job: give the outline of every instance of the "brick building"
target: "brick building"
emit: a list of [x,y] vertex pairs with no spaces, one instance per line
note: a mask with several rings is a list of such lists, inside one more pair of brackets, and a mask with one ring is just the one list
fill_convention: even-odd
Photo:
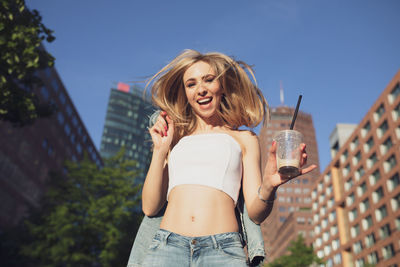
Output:
[[[268,261],[271,261],[280,256],[286,253],[287,249],[291,241],[296,239],[299,234],[302,234],[308,244],[312,243],[312,218],[311,207],[312,205],[310,195],[314,182],[320,174],[319,169],[295,179],[279,187],[274,207],[269,217],[261,224]],[[269,148],[277,131],[289,129],[295,109],[285,106],[276,107],[271,109],[271,119],[267,126],[262,128],[259,135],[261,151],[262,170],[264,170],[267,161]],[[304,135],[304,141],[307,145],[307,153],[309,154],[308,165],[313,164],[319,165],[319,161],[315,131],[311,115],[303,112],[299,111],[296,121],[294,129],[300,132]]]
[[313,241],[314,249],[319,257],[326,261],[326,266],[364,266],[368,264],[375,266],[398,266],[400,262],[400,163],[400,72],[398,72],[358,125],[341,145],[331,142],[331,148],[333,159],[315,183],[312,190],[314,236]]

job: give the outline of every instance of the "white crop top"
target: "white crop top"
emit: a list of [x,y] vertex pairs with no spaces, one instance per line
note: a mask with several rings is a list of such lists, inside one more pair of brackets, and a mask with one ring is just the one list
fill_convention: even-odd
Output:
[[171,190],[176,186],[186,184],[204,185],[218,189],[229,195],[234,201],[236,205],[241,184],[242,170],[242,153],[241,148],[237,141],[231,136],[225,133],[208,133],[182,137],[179,142],[175,145],[170,154],[168,163],[169,179],[169,183],[167,199]]

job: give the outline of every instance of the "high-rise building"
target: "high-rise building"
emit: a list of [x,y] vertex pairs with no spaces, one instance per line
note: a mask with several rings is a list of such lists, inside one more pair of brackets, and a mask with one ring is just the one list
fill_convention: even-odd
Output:
[[[291,241],[296,239],[299,234],[302,234],[305,239],[307,244],[311,244],[312,240],[312,220],[310,191],[314,183],[320,173],[318,168],[310,173],[294,179],[287,183],[279,187],[274,207],[269,217],[261,224],[268,260],[271,261],[280,256],[286,253],[287,249]],[[278,131],[289,129],[295,109],[285,106],[276,107],[271,109],[271,119],[267,126],[262,128],[259,135],[261,152],[262,168],[264,170],[268,157],[268,152],[274,136]],[[306,150],[309,156],[308,161],[308,165],[313,164],[319,165],[319,161],[315,131],[311,115],[300,111],[296,120],[294,129],[302,133],[304,137],[304,142],[307,146]]]
[[313,241],[314,249],[319,257],[326,261],[327,266],[378,266],[399,266],[400,260],[400,117],[400,70],[385,89],[364,117],[344,143],[339,146],[331,146],[334,155],[330,163],[315,183],[312,190],[314,236]]
[[124,147],[125,151],[124,158],[137,161],[137,167],[141,172],[136,182],[143,183],[151,158],[151,153],[152,141],[147,129],[149,118],[155,109],[149,96],[144,97],[143,90],[136,86],[131,86],[122,83],[118,83],[117,89],[111,89],[106,116],[101,143],[100,153],[102,157],[107,158],[114,155]]
[[43,86],[28,89],[34,91],[41,101],[56,104],[57,110],[51,117],[38,119],[31,125],[20,127],[14,127],[10,123],[0,121],[0,228],[14,225],[24,216],[31,207],[38,207],[40,198],[45,190],[49,171],[65,172],[64,164],[65,160],[80,161],[86,151],[91,160],[96,162],[98,166],[102,166],[102,161],[86,129],[55,68],[48,68],[43,71],[39,71],[37,75],[43,80]]

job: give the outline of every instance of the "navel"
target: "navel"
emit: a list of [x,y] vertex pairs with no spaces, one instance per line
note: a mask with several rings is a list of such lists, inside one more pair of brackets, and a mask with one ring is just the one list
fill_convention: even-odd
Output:
[[195,216],[191,216],[191,221],[194,222],[195,220]]

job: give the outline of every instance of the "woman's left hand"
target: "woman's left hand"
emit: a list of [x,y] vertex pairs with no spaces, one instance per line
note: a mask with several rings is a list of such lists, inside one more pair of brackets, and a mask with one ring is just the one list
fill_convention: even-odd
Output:
[[[276,153],[276,148],[277,146],[275,140],[270,147],[268,160],[264,172],[263,183],[269,186],[276,187],[281,185],[296,177],[289,178],[283,177],[279,174],[277,166]],[[305,168],[301,168],[307,163],[307,154],[305,150],[307,146],[302,142],[301,147],[300,173],[299,176],[308,173],[317,168],[316,164],[313,164]]]

